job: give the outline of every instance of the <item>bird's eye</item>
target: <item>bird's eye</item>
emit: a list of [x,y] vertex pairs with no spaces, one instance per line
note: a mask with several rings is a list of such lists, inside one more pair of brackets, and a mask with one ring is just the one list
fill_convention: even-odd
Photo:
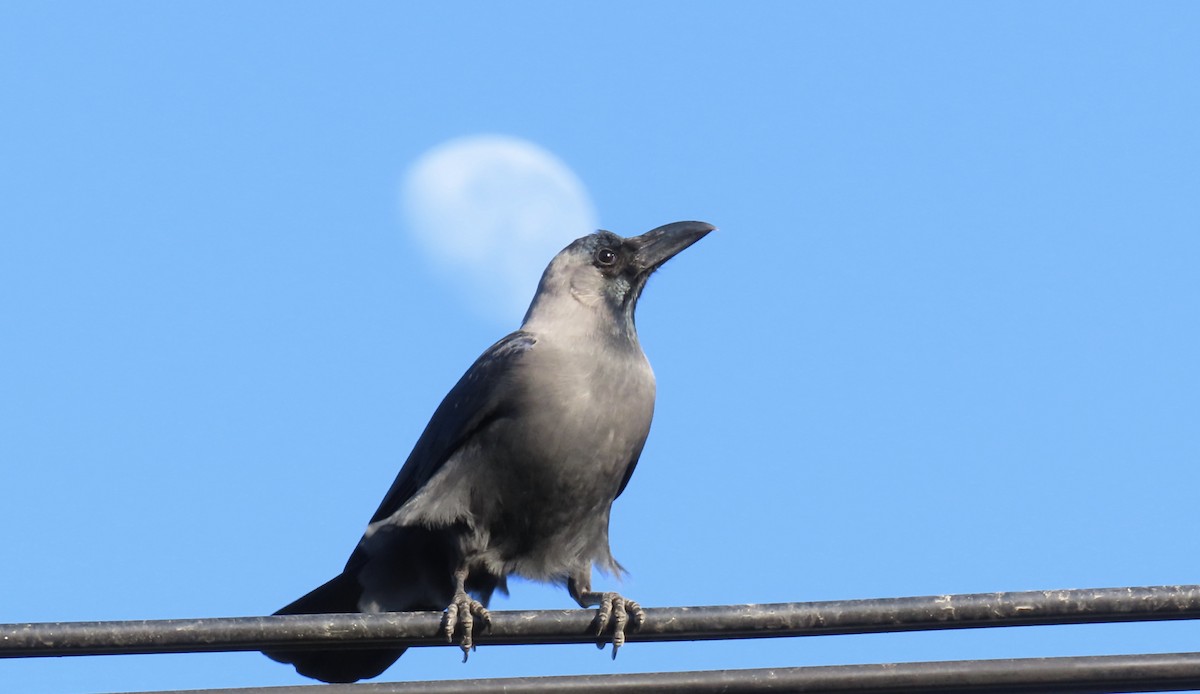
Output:
[[611,266],[616,262],[617,256],[615,252],[608,248],[601,248],[595,252],[595,259],[598,264],[602,266]]

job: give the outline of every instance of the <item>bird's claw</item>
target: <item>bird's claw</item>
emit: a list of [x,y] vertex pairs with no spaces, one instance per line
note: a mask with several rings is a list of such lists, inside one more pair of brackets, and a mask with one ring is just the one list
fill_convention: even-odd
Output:
[[483,629],[491,628],[491,620],[490,613],[481,602],[473,599],[465,593],[457,593],[445,610],[442,622],[442,632],[448,643],[454,643],[456,631],[460,636],[458,644],[463,652],[463,662],[466,662],[470,652],[475,647],[473,636],[476,618],[483,623]]
[[[626,643],[626,628],[637,630],[645,622],[645,614],[643,608],[636,602],[623,597],[615,592],[602,593],[600,602],[594,622],[596,635],[603,636],[611,620],[612,624],[612,632],[611,641],[613,648],[611,658],[615,659],[619,648]],[[603,639],[597,642],[597,647],[603,649],[605,643]]]

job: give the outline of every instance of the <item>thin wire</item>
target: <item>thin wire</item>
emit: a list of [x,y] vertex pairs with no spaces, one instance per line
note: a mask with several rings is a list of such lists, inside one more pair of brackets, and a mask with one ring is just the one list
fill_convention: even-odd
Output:
[[[1200,619],[1200,586],[1194,585],[1017,592],[779,604],[657,608],[646,608],[646,623],[628,635],[628,641],[671,641],[828,635],[1010,626]],[[447,645],[440,632],[440,612],[374,614],[310,615],[175,620],[0,624],[0,658],[24,657],[331,648],[368,648],[383,645],[410,646]],[[475,635],[477,645],[595,642],[592,610],[492,612],[492,629]]]
[[[760,669],[464,680],[319,686],[320,694],[478,694],[482,692],[505,692],[511,694],[623,694],[651,692],[666,694],[723,694],[798,691],[829,694],[948,694],[1009,694],[1037,692],[1070,692],[1076,694],[1106,694],[1114,692],[1175,691],[1200,687],[1200,653],[1161,654],[986,660]],[[314,686],[205,690],[172,694],[313,694]]]

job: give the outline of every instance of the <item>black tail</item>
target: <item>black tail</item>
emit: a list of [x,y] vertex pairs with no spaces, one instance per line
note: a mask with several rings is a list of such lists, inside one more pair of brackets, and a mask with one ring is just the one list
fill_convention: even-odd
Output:
[[[404,652],[405,648],[375,650],[279,651],[264,651],[265,655],[277,661],[294,665],[299,674],[330,683],[347,683],[378,676],[395,662]],[[343,573],[278,611],[278,615],[297,614],[353,613],[359,612],[359,601],[363,588],[352,574]]]

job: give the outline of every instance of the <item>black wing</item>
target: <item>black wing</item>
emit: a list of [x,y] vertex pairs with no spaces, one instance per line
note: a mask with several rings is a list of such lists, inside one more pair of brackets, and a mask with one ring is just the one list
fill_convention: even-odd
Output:
[[536,339],[529,333],[517,331],[497,342],[481,355],[441,402],[370,522],[375,522],[392,515],[411,498],[474,433],[505,414],[514,399],[510,396],[512,367],[536,344]]

